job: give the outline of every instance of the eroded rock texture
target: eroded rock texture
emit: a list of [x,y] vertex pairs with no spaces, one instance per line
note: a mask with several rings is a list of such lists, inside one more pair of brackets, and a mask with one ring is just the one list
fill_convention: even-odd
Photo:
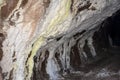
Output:
[[51,79],[56,80],[59,78],[63,78],[64,75],[69,73],[77,67],[75,66],[80,66],[81,64],[85,64],[89,61],[87,57],[91,57],[95,58],[98,54],[95,49],[93,42],[94,42],[93,37],[95,32],[99,29],[99,25],[108,17],[110,16],[118,10],[119,10],[120,6],[120,1],[118,0],[0,0],[0,60],[1,58],[0,64],[2,71],[3,79],[6,80],[40,80]]

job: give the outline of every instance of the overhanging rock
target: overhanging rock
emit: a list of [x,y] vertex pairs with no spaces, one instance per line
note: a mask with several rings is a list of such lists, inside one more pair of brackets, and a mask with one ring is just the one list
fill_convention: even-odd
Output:
[[[43,80],[43,78],[48,78],[48,77],[55,80],[62,77],[61,75],[64,75],[64,73],[68,73],[72,70],[71,61],[72,61],[71,54],[75,53],[79,54],[78,59],[82,60],[78,64],[84,64],[85,60],[88,58],[87,54],[84,50],[84,46],[87,45],[93,57],[97,56],[93,43],[93,38],[94,32],[98,30],[100,25],[106,18],[110,17],[114,13],[119,10],[120,6],[120,0],[0,0],[0,41],[2,45],[2,47],[0,44],[0,48],[3,50],[0,53],[4,55],[3,56],[0,62],[0,65],[2,69],[3,79],[6,80],[28,80],[32,79],[39,80]],[[60,71],[64,71],[62,72],[60,74]],[[74,47],[75,46],[77,46],[77,48]],[[74,50],[73,47],[76,48]],[[38,73],[40,74],[38,77]]]

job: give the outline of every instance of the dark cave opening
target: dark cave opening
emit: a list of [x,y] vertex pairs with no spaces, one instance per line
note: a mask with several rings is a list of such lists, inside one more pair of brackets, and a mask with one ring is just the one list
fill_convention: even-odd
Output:
[[[96,72],[97,71],[99,72],[99,70],[103,69],[103,68],[111,72],[112,75],[112,72],[119,72],[120,68],[119,70],[120,66],[120,60],[119,62],[120,58],[120,10],[119,10],[110,17],[109,17],[105,20],[104,20],[102,24],[99,25],[99,29],[94,33],[93,40],[93,44],[95,48],[97,55],[96,60],[93,60],[95,61],[87,65],[88,66],[87,69],[92,70]],[[113,80],[119,80],[119,76],[110,76],[103,79],[105,80],[109,80],[110,77]],[[96,69],[97,67],[97,70]]]
[[[119,10],[110,17],[109,17],[105,20],[101,23],[103,24],[98,25],[98,27],[99,29],[95,31],[93,37],[92,36],[93,40],[93,43],[95,50],[97,54],[97,56],[93,57],[90,55],[90,51],[88,47],[88,45],[84,45],[84,50],[86,53],[88,57],[88,60],[86,60],[87,64],[86,63],[84,67],[77,67],[80,68],[77,70],[82,71],[86,73],[85,75],[90,72],[92,71],[93,73],[97,74],[104,69],[106,70],[105,72],[104,70],[105,75],[107,71],[110,72],[110,74],[112,74],[112,72],[116,73],[116,74],[116,75],[110,75],[110,76],[102,78],[102,77],[98,79],[95,78],[95,75],[90,75],[87,77],[82,76],[82,78],[80,77],[82,79],[89,80],[91,78],[93,80],[102,80],[100,79],[107,80],[111,79],[114,80],[119,80],[119,74],[117,74],[119,71],[120,71],[119,67],[120,69],[120,60],[119,62],[120,58],[120,10]],[[85,44],[89,43],[86,40]],[[78,56],[77,54],[76,56]],[[77,59],[76,57],[75,59]],[[81,66],[81,64],[79,65]]]
[[112,46],[114,46],[119,47],[120,45],[120,11],[116,12],[115,15],[114,13],[112,17],[110,17],[107,19],[108,23],[106,25],[106,31],[108,34],[109,41]]
[[[97,56],[96,57],[92,57],[91,52],[90,54],[90,50],[87,44],[89,42],[85,41],[85,43],[84,48],[83,48],[86,54],[87,54],[88,60],[82,61],[81,61],[79,53],[76,47],[77,43],[76,44],[72,49],[75,51],[73,51],[74,53],[74,57],[72,53],[70,54],[72,55],[71,58],[71,63],[73,64],[71,64],[75,69],[76,70],[82,70],[77,68],[82,68],[77,66],[81,66],[82,63],[86,64],[84,65],[89,65],[90,67],[91,63],[93,65],[93,64],[98,65],[96,64],[100,62],[102,65],[101,61],[102,63],[105,59],[109,58],[108,59],[113,56],[117,54],[118,57],[120,55],[117,53],[120,53],[120,10],[118,10],[118,11],[114,13],[114,14],[103,21],[102,24],[98,25],[99,29],[96,31],[95,32],[93,36],[93,44],[95,48],[95,50],[97,54]],[[91,67],[95,68],[93,66]],[[78,35],[79,36],[82,34]],[[76,56],[75,54],[76,52]]]
[[101,55],[102,52],[103,54],[106,53],[115,53],[115,52],[119,53],[120,49],[120,10],[115,13],[110,17],[108,17],[105,21],[104,20],[102,24],[100,24],[99,30],[95,32],[93,37],[94,43],[93,43],[96,49],[96,52]]
[[[85,62],[85,63],[84,67],[75,67],[77,66],[75,65],[74,64],[75,69],[78,68],[80,69],[76,69],[84,72],[90,72],[88,71],[95,70],[97,68],[109,68],[109,70],[113,70],[114,73],[114,70],[119,71],[120,64],[119,60],[120,56],[119,52],[120,54],[120,10],[119,10],[110,17],[109,17],[105,20],[101,23],[103,24],[98,25],[98,27],[99,29],[95,31],[93,37],[92,36],[93,40],[93,43],[95,50],[97,54],[97,56],[96,57],[92,57],[91,52],[90,54],[90,50],[87,44],[89,42],[85,41],[85,43],[84,48],[83,48],[85,52],[86,53],[88,58]],[[81,62],[80,59],[77,59],[78,54],[77,54],[74,59],[74,62],[78,62],[79,65],[77,65],[78,66],[81,66]]]

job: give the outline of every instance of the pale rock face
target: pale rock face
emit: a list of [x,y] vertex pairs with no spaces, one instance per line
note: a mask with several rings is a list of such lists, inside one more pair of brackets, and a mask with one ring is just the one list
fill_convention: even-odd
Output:
[[[55,58],[56,51],[58,51],[60,57],[59,57],[62,64],[63,69],[69,69],[71,68],[70,63],[70,51],[71,47],[75,45],[77,40],[82,37],[82,35],[76,38],[76,39],[72,38],[72,36],[83,31],[88,31],[96,27],[105,19],[109,16],[110,16],[118,10],[120,6],[120,1],[118,0],[4,0],[0,0],[0,24],[1,22],[0,28],[2,32],[5,36],[5,39],[2,44],[3,56],[1,62],[0,60],[0,65],[2,69],[2,73],[4,74],[4,80],[10,79],[15,80],[30,80],[32,76],[33,72],[33,67],[38,63],[42,64],[42,61],[38,61],[35,65],[33,59],[35,55],[39,55],[40,57],[43,61],[45,60],[45,56],[48,55],[48,57],[46,65],[46,71],[52,80],[53,79],[60,77],[58,73],[61,67],[60,66]],[[92,43],[92,38],[94,31],[79,41],[79,47],[82,48],[78,51],[82,51],[84,44],[85,38],[89,42],[88,45],[93,56],[97,55],[95,51],[94,47]],[[60,36],[60,38],[62,36],[62,38],[61,39],[57,41],[56,38]],[[83,50],[83,54],[80,56],[85,56],[86,54]],[[49,54],[46,54],[45,50],[48,50]],[[36,68],[38,67],[37,65]]]

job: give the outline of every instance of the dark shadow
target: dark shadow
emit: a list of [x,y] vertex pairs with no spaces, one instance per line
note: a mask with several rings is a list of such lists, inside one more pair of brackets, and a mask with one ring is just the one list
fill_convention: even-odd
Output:
[[105,30],[108,32],[109,42],[111,42],[112,46],[117,46],[115,47],[120,46],[120,11],[119,11],[117,12],[111,17],[107,19],[108,23],[106,26],[107,29]]

